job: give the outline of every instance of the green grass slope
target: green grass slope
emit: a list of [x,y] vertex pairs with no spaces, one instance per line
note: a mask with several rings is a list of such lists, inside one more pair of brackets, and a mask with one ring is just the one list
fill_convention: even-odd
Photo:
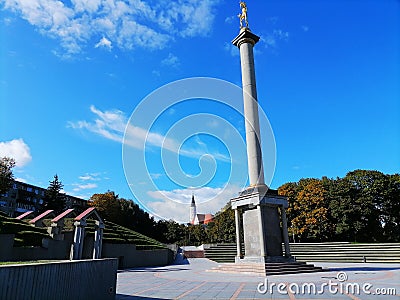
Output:
[[[29,224],[27,222],[11,218],[0,212],[0,234],[8,233],[15,234],[15,239],[14,246],[41,246],[42,238],[51,238],[46,228],[39,228]],[[103,243],[122,244],[135,244],[138,250],[165,249],[165,245],[155,240],[137,232],[127,228],[111,222],[105,221],[105,228],[103,232]],[[90,219],[87,220],[86,232],[89,236],[94,235],[95,221]],[[73,218],[66,218],[65,223],[64,232],[74,231]],[[47,226],[51,225],[51,219],[46,219],[42,222]]]
[[0,234],[15,234],[14,243],[14,247],[31,246],[42,246],[42,238],[51,238],[47,232],[47,228],[39,228],[27,223],[27,222],[8,217],[8,216],[0,212]]

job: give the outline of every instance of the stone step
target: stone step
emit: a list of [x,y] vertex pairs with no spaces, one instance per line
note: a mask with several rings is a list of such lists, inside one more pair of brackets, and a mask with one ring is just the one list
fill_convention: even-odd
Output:
[[[293,252],[306,252],[304,251],[313,252],[376,252],[377,248],[365,248],[359,247],[361,248],[329,248],[331,249],[323,248],[315,248],[317,247],[311,248],[312,247],[308,248],[291,248],[292,253]],[[389,248],[385,249],[385,248],[378,249],[382,252],[386,252],[393,253],[391,252],[399,253],[400,251],[400,247],[396,248]],[[216,250],[219,251],[221,250]]]
[[[365,256],[368,262],[375,262],[398,263],[400,260],[400,243],[382,243],[354,244],[346,242],[335,242],[331,243],[291,243],[291,254],[296,257],[297,261],[312,261],[343,262],[363,262],[364,256]],[[205,245],[205,257],[220,262],[234,261],[236,254],[236,244],[216,244],[214,245]],[[242,253],[244,252],[242,245]]]
[[[346,262],[351,263],[364,262],[364,258],[356,258],[352,257],[348,258],[344,257],[325,257],[321,258],[321,257],[310,256],[308,257],[296,257],[297,262],[298,261],[303,261],[324,262]],[[400,263],[400,259],[389,258],[385,259],[379,258],[369,258],[367,256],[365,262],[372,263]]]
[[322,269],[318,269],[312,268],[314,269],[299,269],[287,270],[271,271],[267,270],[266,273],[266,275],[277,275],[292,274],[307,273],[322,272],[326,271],[321,268]]
[[353,252],[349,253],[345,252],[291,252],[293,257],[294,256],[298,256],[296,257],[303,256],[321,256],[319,257],[329,256],[333,257],[335,256],[339,257],[340,256],[347,256],[360,257],[364,256],[373,257],[391,257],[393,258],[400,257],[400,253],[384,253],[368,252]]
[[316,267],[313,265],[302,263],[295,262],[297,263],[268,263],[264,264],[250,263],[238,263],[222,264],[208,271],[212,272],[233,273],[244,274],[263,275],[261,276],[270,275],[293,274],[302,273],[318,272],[325,271],[320,267]]
[[[368,247],[382,247],[380,246],[387,247],[400,247],[400,243],[348,243],[350,242],[337,243],[331,242],[333,243],[290,243],[290,246],[293,247],[311,246],[326,247],[337,247],[335,246],[342,247],[361,247],[359,246]],[[233,244],[228,244],[231,245]]]

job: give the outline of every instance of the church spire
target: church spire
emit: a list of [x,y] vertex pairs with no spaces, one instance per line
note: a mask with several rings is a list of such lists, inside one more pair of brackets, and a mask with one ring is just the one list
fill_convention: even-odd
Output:
[[192,192],[192,199],[190,207],[190,219],[189,223],[192,224],[194,224],[196,217],[197,212],[196,211],[196,207],[194,195]]
[[196,205],[195,202],[194,194],[192,192],[192,197],[191,206],[195,206]]

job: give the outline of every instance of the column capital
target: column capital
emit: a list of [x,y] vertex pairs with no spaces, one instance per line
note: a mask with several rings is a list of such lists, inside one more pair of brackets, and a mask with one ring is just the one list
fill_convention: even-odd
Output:
[[253,45],[254,45],[259,41],[260,37],[254,34],[247,28],[242,28],[238,36],[235,37],[233,41],[232,39],[232,44],[240,48],[240,45],[244,43],[250,43]]

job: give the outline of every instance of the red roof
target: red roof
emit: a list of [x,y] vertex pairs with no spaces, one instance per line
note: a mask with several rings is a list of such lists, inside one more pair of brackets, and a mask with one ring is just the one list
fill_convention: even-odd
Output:
[[95,210],[95,207],[91,207],[87,209],[79,215],[73,220],[78,221],[79,221],[83,218],[89,214],[94,210]]
[[42,219],[46,216],[53,212],[53,210],[48,210],[44,212],[35,218],[30,221],[29,223],[33,224],[34,223]]
[[214,217],[212,214],[206,214],[204,220],[204,224],[207,224],[213,221]]
[[207,224],[212,221],[213,221],[214,216],[211,214],[197,214],[196,217],[197,215],[197,219],[199,223],[200,224]]
[[67,210],[57,216],[53,219],[52,218],[52,222],[57,222],[68,215],[69,214],[73,211],[75,210],[73,209],[67,209]]
[[30,214],[34,212],[32,211],[28,211],[24,213],[15,218],[16,219],[21,220]]

